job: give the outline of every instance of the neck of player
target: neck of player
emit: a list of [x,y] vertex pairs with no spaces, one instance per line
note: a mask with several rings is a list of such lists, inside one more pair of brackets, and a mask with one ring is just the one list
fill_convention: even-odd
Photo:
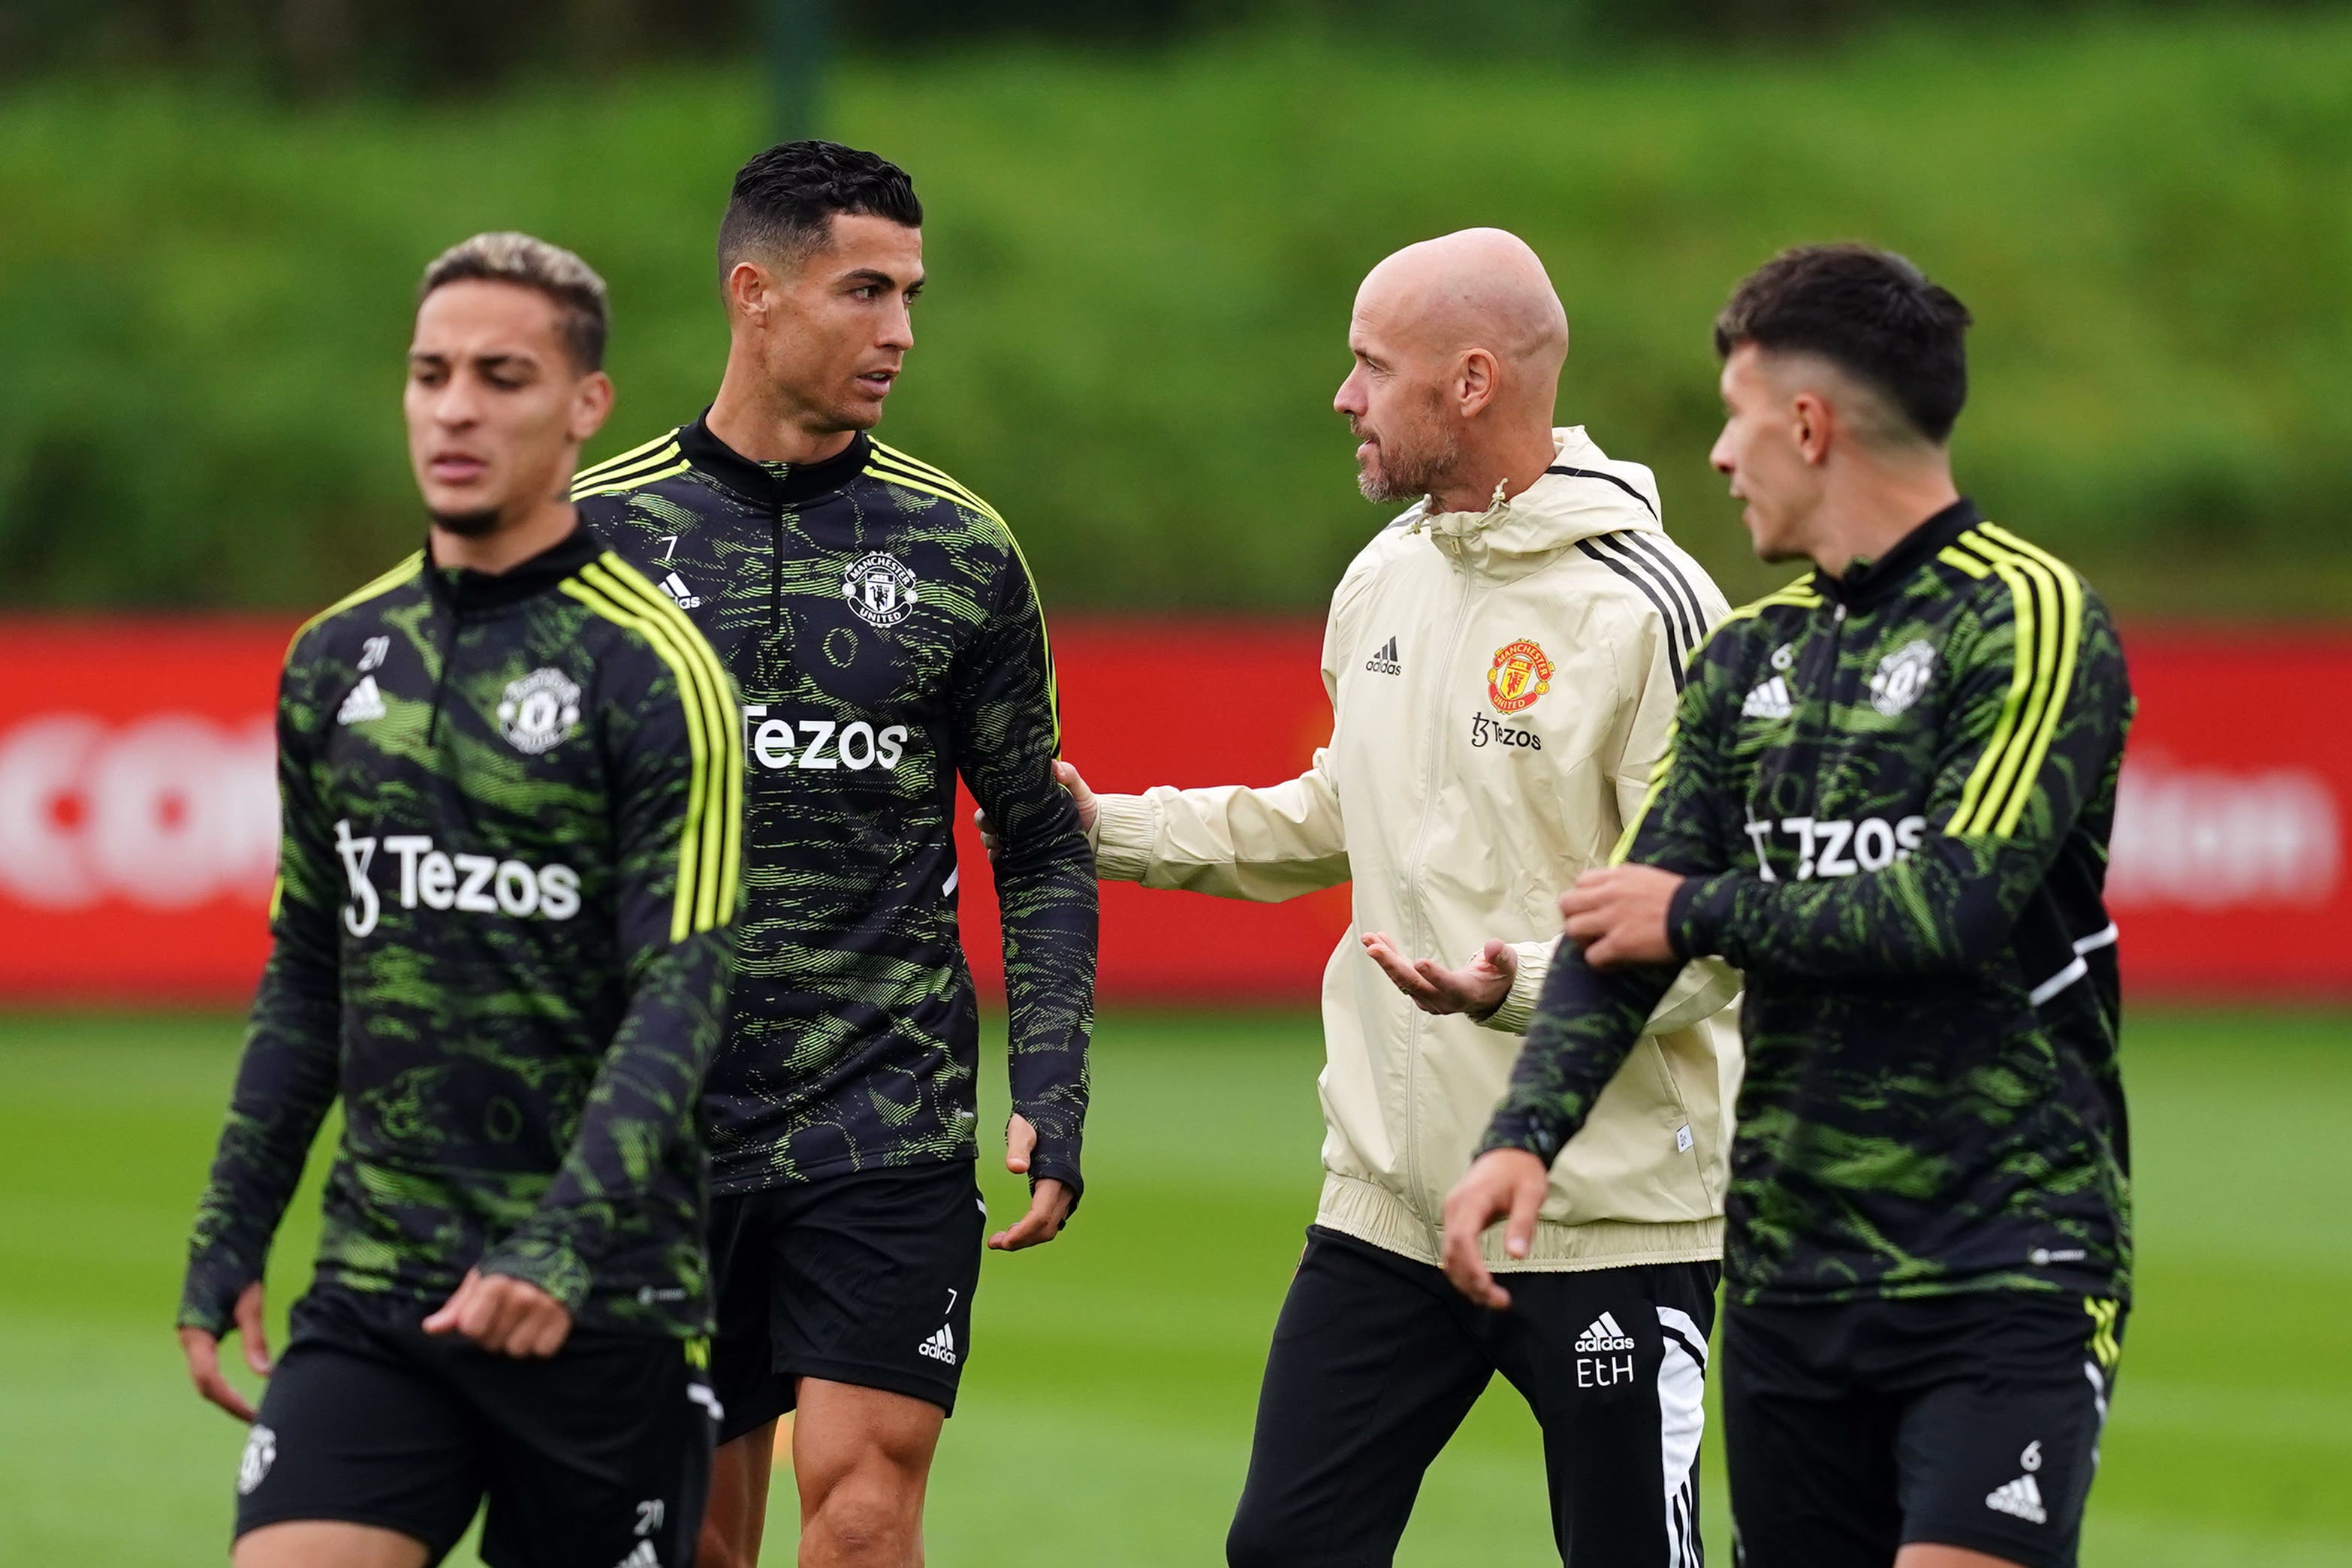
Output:
[[499,574],[554,547],[569,536],[577,525],[577,510],[560,495],[534,502],[515,514],[501,516],[497,526],[479,535],[462,534],[434,524],[430,530],[431,554],[434,566],[463,568],[491,575]]
[[730,355],[719,389],[705,422],[711,434],[734,452],[752,461],[807,465],[837,456],[854,441],[856,431],[842,429],[779,390],[737,355]]
[[1894,459],[1849,460],[1827,478],[1820,505],[1810,521],[1807,555],[1831,578],[1842,577],[1858,562],[1877,561],[1919,525],[1959,500],[1946,449],[1938,447],[1917,456]]
[[1519,495],[1538,481],[1557,457],[1548,416],[1538,426],[1521,426],[1482,441],[1465,437],[1462,460],[1429,493],[1437,511],[1484,513],[1495,503],[1498,481],[1506,501]]

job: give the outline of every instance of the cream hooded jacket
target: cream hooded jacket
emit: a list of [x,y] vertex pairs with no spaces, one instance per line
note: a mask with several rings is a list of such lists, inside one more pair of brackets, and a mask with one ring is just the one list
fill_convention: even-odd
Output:
[[[1353,922],[1327,963],[1321,996],[1328,1057],[1318,1085],[1328,1127],[1318,1223],[1427,1264],[1439,1261],[1444,1197],[1462,1174],[1504,1089],[1560,928],[1557,897],[1585,869],[1606,863],[1664,749],[1686,658],[1727,607],[1711,580],[1660,529],[1654,479],[1644,466],[1608,459],[1579,427],[1555,432],[1556,465],[1523,493],[1480,514],[1408,510],[1359,554],[1333,595],[1321,660],[1335,732],[1302,777],[1265,788],[1229,786],[1100,796],[1097,859],[1102,878],[1271,902],[1351,880]],[[1738,1051],[1735,974],[1711,962],[1686,969],[1580,1132],[1558,1159],[1530,1258],[1503,1260],[1498,1229],[1486,1237],[1489,1260],[1503,1269],[1574,1269],[1718,1258]],[[1486,1021],[1423,1014],[1382,974],[1358,938],[1386,931],[1407,954],[1460,965],[1496,937],[1515,945],[1517,977],[1498,1011]]]

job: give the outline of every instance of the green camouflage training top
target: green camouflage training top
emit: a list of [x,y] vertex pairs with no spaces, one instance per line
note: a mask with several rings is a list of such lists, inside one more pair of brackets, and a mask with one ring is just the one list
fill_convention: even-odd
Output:
[[[1678,952],[1719,955],[1746,972],[1745,1066],[1727,1202],[1727,1288],[1735,1302],[1818,1302],[2002,1289],[2128,1295],[2130,1245],[2126,1119],[2116,1055],[2120,993],[2103,886],[2119,766],[2132,708],[2123,653],[2108,613],[2070,568],[1960,502],[1921,525],[1881,560],[1832,580],[1819,574],[1736,613],[1700,650],[1678,710],[1676,737],[1621,857],[1685,874],[1669,918]],[[1670,965],[1594,971],[1564,942],[1486,1147],[1522,1147],[1549,1160],[1573,1134],[1673,976]]]
[[1078,1185],[1096,963],[1097,894],[1093,858],[1070,795],[1053,777],[1060,725],[1045,623],[1025,563],[1003,519],[951,477],[859,434],[837,457],[806,466],[756,462],[733,452],[699,420],[580,475],[573,496],[597,530],[695,618],[738,680],[747,757],[746,906],[728,1038],[708,1082],[715,1190],[734,1194],[866,1171],[975,1158],[979,1013],[958,930],[955,787],[960,775],[1004,836],[993,871],[1003,916],[1012,1106],[1038,1130],[1030,1176]]
[[421,553],[331,608],[296,635],[282,675],[278,725],[283,837],[272,942],[211,1179],[198,1207],[179,1323],[220,1332],[243,1286],[261,1277],[272,1237],[330,1104],[341,1095],[344,1131],[326,1191],[318,1282],[436,1306],[473,1267],[532,1281],[566,1304],[582,1326],[688,1336],[707,1331],[707,1163],[697,1096],[722,1030],[740,884],[740,742],[727,675],[685,616],[583,527],[551,550],[498,576],[432,568]]

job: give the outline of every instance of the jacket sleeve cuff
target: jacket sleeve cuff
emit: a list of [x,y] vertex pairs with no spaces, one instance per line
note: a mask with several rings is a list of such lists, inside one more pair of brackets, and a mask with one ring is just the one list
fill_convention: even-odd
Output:
[[1097,811],[1095,837],[1097,878],[1106,880],[1141,881],[1150,867],[1159,829],[1159,809],[1145,796],[1128,795],[1105,795],[1097,796]]
[[1723,873],[1709,877],[1685,877],[1671,898],[1667,916],[1668,938],[1677,958],[1686,962],[1694,958],[1721,955],[1722,927],[1729,910],[1731,884],[1737,879],[1737,873]]
[[1518,1150],[1537,1155],[1549,1168],[1568,1139],[1569,1131],[1559,1119],[1534,1108],[1507,1105],[1495,1115],[1475,1152],[1480,1155],[1500,1149]]
[[1495,1011],[1478,1021],[1483,1026],[1511,1035],[1524,1035],[1532,1021],[1536,1005],[1549,969],[1553,943],[1524,942],[1511,944],[1517,962],[1512,984]]
[[479,1272],[517,1278],[541,1289],[575,1315],[589,1293],[592,1271],[569,1240],[555,1237],[517,1233],[491,1249],[478,1265]]

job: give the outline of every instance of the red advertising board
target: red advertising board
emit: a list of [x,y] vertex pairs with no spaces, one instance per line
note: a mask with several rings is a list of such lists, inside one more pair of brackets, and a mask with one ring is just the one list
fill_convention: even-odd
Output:
[[[236,1002],[248,992],[267,946],[262,917],[275,854],[270,709],[285,622],[0,619],[0,1002]],[[2138,627],[2127,638],[2141,709],[2126,772],[2111,886],[2128,982],[2137,994],[2352,998],[2352,731],[2315,720],[2332,709],[2310,695],[2352,689],[2352,634]],[[1320,629],[1311,622],[1195,619],[1078,620],[1055,626],[1068,752],[1097,787],[1276,782],[1302,769],[1329,728],[1317,669]],[[1104,890],[1104,1002],[1307,1001],[1348,918],[1344,889],[1265,907],[1115,885]],[[989,989],[998,970],[994,903],[969,825],[962,828],[965,944]]]

